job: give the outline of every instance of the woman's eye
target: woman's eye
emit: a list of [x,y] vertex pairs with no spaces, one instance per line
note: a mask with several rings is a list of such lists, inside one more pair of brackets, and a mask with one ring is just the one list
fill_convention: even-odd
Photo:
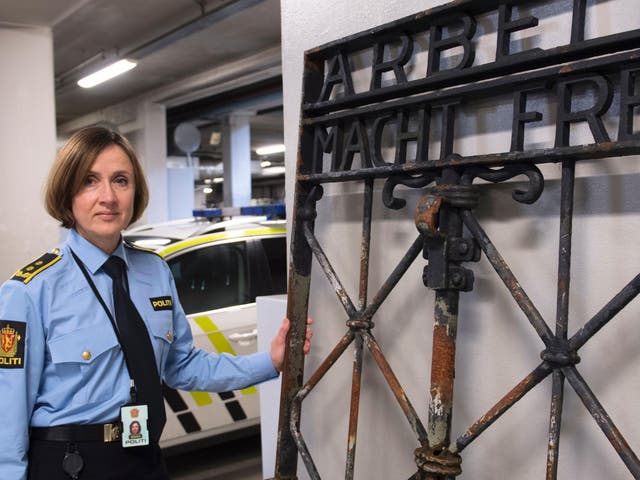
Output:
[[88,185],[93,185],[96,181],[95,177],[91,176],[87,176],[84,181],[84,185],[90,186]]
[[127,186],[129,183],[129,179],[125,177],[118,177],[115,179],[115,183],[121,186]]

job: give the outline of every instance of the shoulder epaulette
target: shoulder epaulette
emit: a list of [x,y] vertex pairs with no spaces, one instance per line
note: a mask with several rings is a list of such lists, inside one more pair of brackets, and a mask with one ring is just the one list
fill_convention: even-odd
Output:
[[34,277],[57,262],[63,257],[59,254],[57,249],[53,253],[47,252],[39,258],[14,273],[11,279],[23,282],[25,284],[29,283]]
[[150,253],[154,254],[162,258],[155,250],[139,246],[125,240],[124,243],[125,246],[132,249],[143,252]]

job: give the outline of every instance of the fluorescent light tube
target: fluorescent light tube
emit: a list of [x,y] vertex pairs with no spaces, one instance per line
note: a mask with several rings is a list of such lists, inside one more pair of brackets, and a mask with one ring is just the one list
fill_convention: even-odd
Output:
[[267,155],[284,152],[285,150],[285,145],[283,144],[276,144],[274,145],[269,145],[262,147],[256,149],[256,154],[259,155]]
[[116,62],[98,71],[83,78],[76,83],[83,88],[90,88],[104,82],[134,68],[137,64],[128,60],[124,59]]
[[272,167],[268,167],[263,169],[262,172],[264,175],[276,175],[283,174],[287,171],[286,170],[284,166],[276,166]]

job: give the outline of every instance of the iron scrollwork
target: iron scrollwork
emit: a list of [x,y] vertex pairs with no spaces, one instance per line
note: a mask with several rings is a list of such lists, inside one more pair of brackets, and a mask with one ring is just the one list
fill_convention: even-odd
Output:
[[462,176],[462,184],[471,184],[474,178],[479,178],[494,183],[503,182],[520,175],[525,175],[528,180],[528,188],[523,189],[517,188],[512,192],[512,196],[515,201],[526,204],[532,204],[536,202],[544,191],[544,178],[541,172],[537,166],[533,164],[511,164],[499,168],[479,167],[473,167],[467,168]]

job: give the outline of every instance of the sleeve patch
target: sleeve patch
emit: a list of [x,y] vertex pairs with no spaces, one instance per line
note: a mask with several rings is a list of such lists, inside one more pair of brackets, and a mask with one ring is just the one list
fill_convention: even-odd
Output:
[[52,253],[45,253],[41,257],[14,273],[11,279],[23,282],[25,284],[29,283],[35,276],[58,261],[62,258],[60,255]]
[[26,323],[17,321],[0,320],[0,369],[20,369],[24,368],[25,347],[26,337]]

